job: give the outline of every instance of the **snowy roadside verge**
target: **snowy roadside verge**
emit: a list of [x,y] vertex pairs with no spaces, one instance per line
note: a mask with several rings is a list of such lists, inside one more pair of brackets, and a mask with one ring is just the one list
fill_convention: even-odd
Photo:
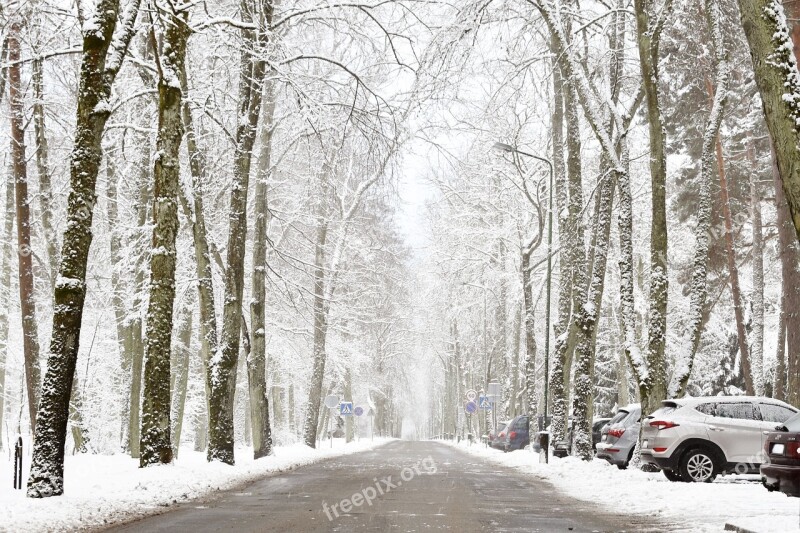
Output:
[[[67,531],[94,529],[168,511],[170,506],[183,502],[213,497],[216,492],[236,488],[269,475],[277,474],[329,458],[369,450],[386,443],[391,439],[376,439],[372,441],[365,439],[347,444],[337,439],[331,449],[327,440],[316,450],[301,444],[276,448],[274,455],[257,461],[253,460],[251,448],[236,449],[236,465],[232,467],[218,463],[207,463],[205,454],[182,448],[175,464],[142,469],[138,468],[138,461],[125,455],[80,455],[67,457],[65,465],[65,495],[41,500],[26,498],[24,490],[16,491],[11,487],[13,462],[5,455],[0,462],[2,477],[0,488],[0,531],[18,532]],[[25,467],[29,467],[29,458],[25,458]]]
[[648,473],[632,469],[622,471],[602,460],[585,462],[573,457],[563,459],[551,458],[550,464],[540,464],[538,455],[526,450],[507,453],[480,445],[441,441],[494,463],[510,467],[551,483],[561,492],[577,499],[593,502],[616,514],[620,513],[645,515],[699,532],[723,531],[727,523],[758,533],[787,533],[800,531],[800,499],[769,492],[761,485],[756,476],[724,476],[709,484],[669,482],[661,473]]

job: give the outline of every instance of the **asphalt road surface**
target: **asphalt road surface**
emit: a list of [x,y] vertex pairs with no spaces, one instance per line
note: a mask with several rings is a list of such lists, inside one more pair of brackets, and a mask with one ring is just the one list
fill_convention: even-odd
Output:
[[614,514],[614,507],[625,503],[613,500],[613,486],[603,497],[609,504],[604,508],[561,495],[550,484],[485,461],[449,446],[434,442],[393,441],[374,450],[331,459],[258,481],[240,490],[220,493],[218,498],[206,502],[181,504],[175,510],[110,529],[119,532],[180,532],[195,533],[225,531],[247,532],[388,531],[413,532],[444,530],[459,532],[481,531],[506,532],[513,531],[572,532],[671,531],[677,527],[646,518]]

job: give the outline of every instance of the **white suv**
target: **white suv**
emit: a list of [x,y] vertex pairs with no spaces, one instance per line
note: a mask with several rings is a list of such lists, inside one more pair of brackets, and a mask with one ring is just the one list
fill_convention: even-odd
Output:
[[766,434],[799,411],[795,408],[779,400],[763,397],[733,396],[717,396],[676,399],[663,401],[662,407],[642,421],[642,435],[641,454],[643,462],[658,465],[670,481],[710,482],[720,473],[758,473],[763,457],[763,447]]

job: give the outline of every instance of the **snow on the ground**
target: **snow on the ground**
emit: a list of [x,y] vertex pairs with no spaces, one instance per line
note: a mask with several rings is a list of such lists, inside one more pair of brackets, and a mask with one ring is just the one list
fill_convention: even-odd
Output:
[[598,458],[588,463],[574,457],[560,459],[551,457],[549,464],[540,463],[539,455],[526,450],[507,453],[478,444],[469,445],[465,440],[458,444],[448,441],[442,441],[498,464],[511,467],[549,482],[562,492],[578,499],[593,502],[615,514],[622,513],[646,515],[694,532],[720,532],[729,523],[744,529],[761,533],[783,533],[800,532],[800,498],[792,498],[780,493],[770,493],[761,485],[758,476],[723,476],[708,484],[670,482],[660,473],[647,473],[637,469],[621,470]]
[[[232,467],[217,462],[207,463],[204,454],[182,447],[178,458],[173,464],[139,469],[137,460],[123,454],[111,455],[94,455],[84,454],[67,457],[65,463],[65,492],[64,496],[41,499],[25,498],[25,490],[13,490],[13,453],[4,453],[0,463],[0,531],[7,532],[73,531],[79,529],[92,529],[166,511],[171,505],[185,501],[213,497],[216,492],[237,487],[270,474],[279,473],[328,458],[368,450],[385,443],[390,439],[375,438],[345,444],[343,439],[334,439],[333,449],[327,440],[321,443],[318,449],[312,449],[302,444],[276,448],[273,456],[257,460],[252,459],[252,449],[242,448],[236,450],[236,465]],[[27,480],[27,470],[31,463],[28,455],[23,464],[23,479]]]

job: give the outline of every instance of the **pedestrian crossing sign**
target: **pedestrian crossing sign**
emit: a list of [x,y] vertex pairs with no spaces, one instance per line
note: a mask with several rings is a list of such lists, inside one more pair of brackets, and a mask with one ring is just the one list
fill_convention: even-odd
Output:
[[492,405],[488,397],[484,395],[480,395],[482,396],[479,396],[479,408],[484,410],[489,409],[489,411],[492,407]]
[[353,414],[353,403],[351,402],[341,402],[340,405],[340,415],[343,416],[352,416]]

